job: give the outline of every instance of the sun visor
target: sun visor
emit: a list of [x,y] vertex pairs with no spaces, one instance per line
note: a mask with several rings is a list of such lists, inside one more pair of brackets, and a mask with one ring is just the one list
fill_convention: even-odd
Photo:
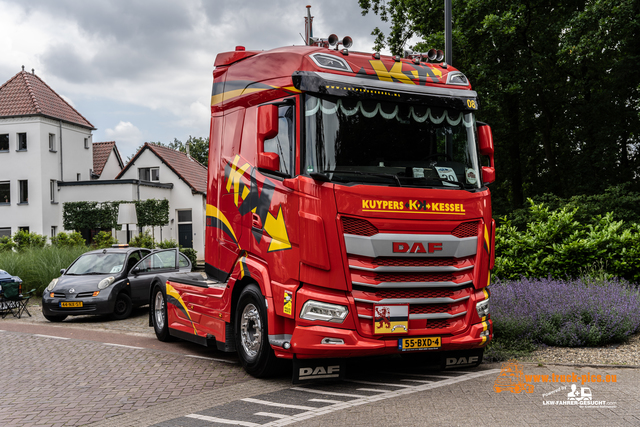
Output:
[[382,81],[364,77],[354,77],[321,72],[296,71],[292,76],[293,83],[296,89],[306,92],[343,97],[356,97],[360,99],[374,99],[384,101],[390,101],[425,104],[450,109],[473,111],[478,109],[477,92],[470,90],[462,90],[431,86]]

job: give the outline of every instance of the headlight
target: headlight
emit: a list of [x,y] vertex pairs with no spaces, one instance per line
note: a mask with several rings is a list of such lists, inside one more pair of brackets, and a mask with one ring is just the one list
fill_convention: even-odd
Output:
[[47,291],[51,292],[55,287],[56,286],[59,279],[60,278],[54,278],[49,284],[46,289]]
[[348,308],[345,306],[310,300],[309,300],[303,305],[300,315],[300,318],[313,321],[317,320],[338,323],[342,323],[348,314]]
[[482,301],[481,301],[476,304],[476,308],[478,316],[481,318],[485,317],[489,315],[489,298],[486,299]]
[[109,286],[114,282],[115,278],[116,277],[111,276],[102,280],[98,283],[98,289],[102,290],[103,289],[107,288]]

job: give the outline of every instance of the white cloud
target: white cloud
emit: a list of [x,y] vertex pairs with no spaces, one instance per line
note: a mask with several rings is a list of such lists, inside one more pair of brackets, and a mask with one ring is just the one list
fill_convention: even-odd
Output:
[[104,131],[109,141],[116,141],[119,150],[124,157],[127,158],[132,154],[134,154],[137,148],[144,143],[143,134],[137,127],[130,122],[126,122],[120,121],[113,130],[109,128]]

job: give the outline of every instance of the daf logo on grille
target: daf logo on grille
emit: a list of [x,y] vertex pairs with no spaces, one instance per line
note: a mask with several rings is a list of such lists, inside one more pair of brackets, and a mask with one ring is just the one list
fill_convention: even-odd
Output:
[[440,242],[437,243],[433,242],[425,242],[424,244],[420,242],[392,242],[393,248],[393,253],[432,253],[443,250],[443,244]]
[[75,293],[75,289],[74,288],[70,288],[72,289],[69,289],[69,293],[71,294]]

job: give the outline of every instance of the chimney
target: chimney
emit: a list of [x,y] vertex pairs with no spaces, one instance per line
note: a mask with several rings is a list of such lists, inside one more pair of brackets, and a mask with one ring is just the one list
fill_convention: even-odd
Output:
[[192,157],[190,155],[190,142],[187,142],[186,145],[186,153],[188,157]]
[[32,75],[35,75],[35,71],[32,67]]

